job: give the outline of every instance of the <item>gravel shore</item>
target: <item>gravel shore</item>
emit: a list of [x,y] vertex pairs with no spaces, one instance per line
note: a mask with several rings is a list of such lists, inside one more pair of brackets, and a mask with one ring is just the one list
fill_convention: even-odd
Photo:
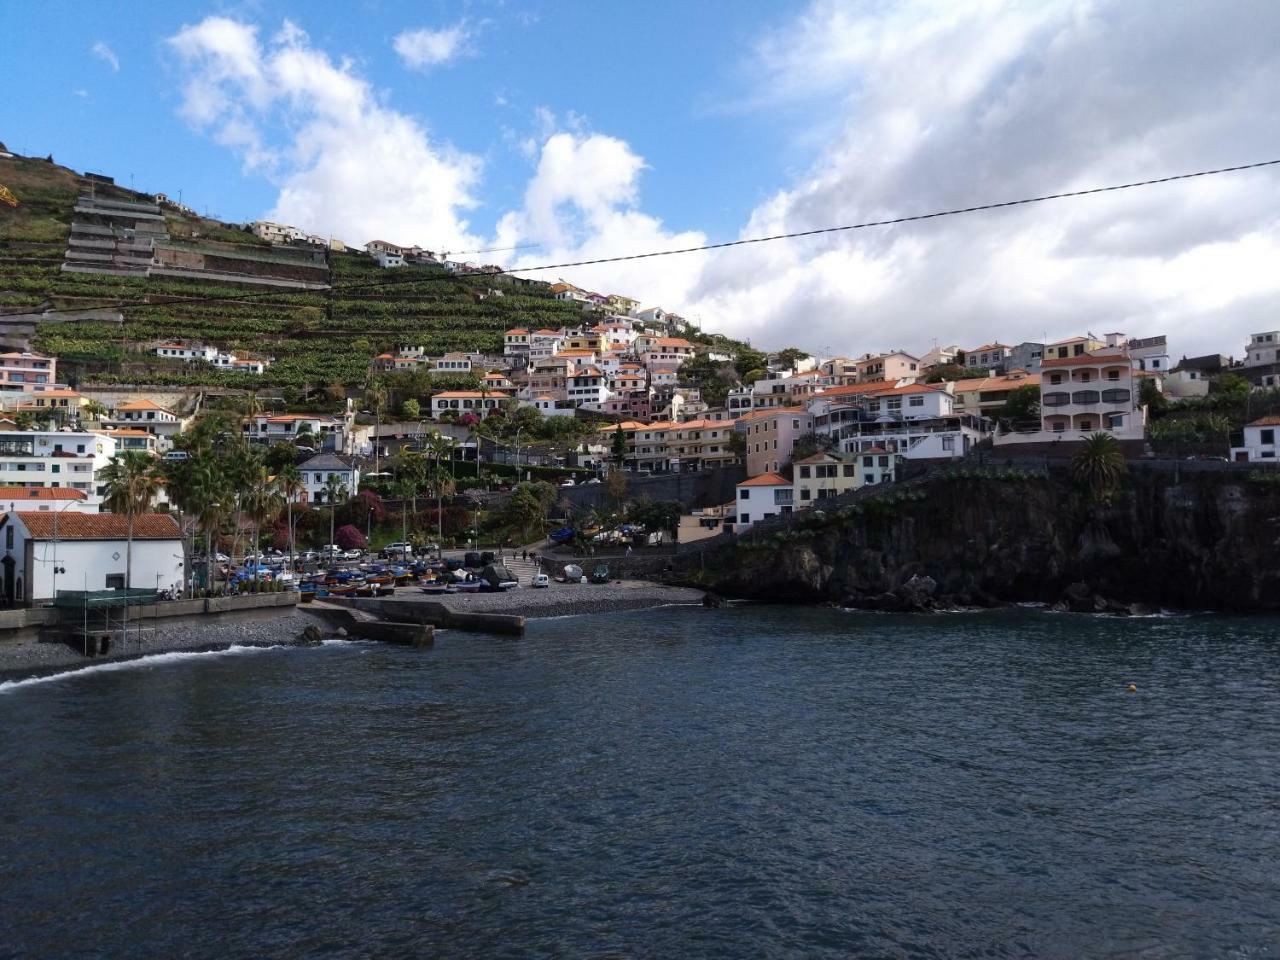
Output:
[[153,633],[143,635],[106,655],[87,658],[59,640],[40,641],[33,637],[0,639],[0,681],[15,679],[79,668],[95,663],[130,659],[163,652],[215,650],[237,645],[265,646],[292,643],[307,626],[316,625],[328,629],[319,617],[302,612],[299,608],[283,612],[275,610],[258,610],[204,617],[179,617],[146,622],[145,627],[156,627]]
[[[33,635],[0,640],[0,682],[80,668],[95,663],[130,659],[164,652],[216,650],[238,645],[264,646],[293,643],[307,626],[317,625],[326,633],[333,628],[319,613],[308,613],[305,605],[285,611],[259,610],[200,617],[162,619],[144,623],[155,630],[104,656],[86,658],[59,640],[39,641]],[[546,589],[523,588],[503,593],[463,595],[427,596],[409,587],[398,591],[395,599],[439,601],[458,612],[487,612],[517,614],[530,618],[596,614],[677,604],[699,604],[703,596],[702,591],[653,584],[641,581],[620,581],[602,585],[552,584]]]
[[665,586],[643,581],[625,580],[596,585],[550,583],[550,587],[535,589],[523,585],[519,589],[498,593],[458,594],[439,596],[424,595],[414,590],[397,591],[397,599],[418,599],[440,601],[453,611],[515,614],[531,618],[595,614],[676,604],[701,604],[704,594],[700,590]]

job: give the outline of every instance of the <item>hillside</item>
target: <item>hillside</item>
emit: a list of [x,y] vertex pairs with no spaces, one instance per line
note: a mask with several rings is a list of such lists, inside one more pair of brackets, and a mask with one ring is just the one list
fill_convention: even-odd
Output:
[[[358,382],[367,375],[373,355],[401,344],[422,345],[432,354],[453,350],[501,352],[502,332],[513,326],[560,326],[581,321],[578,307],[554,299],[542,288],[519,287],[485,278],[458,279],[437,267],[411,266],[385,272],[361,253],[329,254],[329,291],[268,291],[257,285],[190,278],[119,276],[61,272],[76,200],[89,186],[77,172],[39,158],[0,158],[0,181],[21,200],[17,209],[0,204],[0,315],[120,305],[123,322],[97,318],[66,322],[41,322],[29,346],[61,357],[68,377],[78,381],[208,385],[321,387],[337,381]],[[192,367],[148,355],[145,344],[165,338],[200,339],[216,346],[272,356],[275,361],[262,376]],[[165,206],[165,229],[174,240],[250,245],[269,256],[270,247],[237,226],[206,219]],[[151,196],[96,182],[92,186],[97,198],[151,202]],[[345,285],[408,279],[383,289],[343,289]]]

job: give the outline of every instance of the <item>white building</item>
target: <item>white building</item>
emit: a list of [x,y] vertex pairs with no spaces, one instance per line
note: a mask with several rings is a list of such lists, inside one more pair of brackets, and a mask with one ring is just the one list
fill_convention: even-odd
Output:
[[84,492],[90,505],[96,508],[102,501],[99,476],[117,452],[115,440],[99,433],[64,431],[0,431],[0,486],[67,488]]
[[354,497],[359,489],[359,469],[352,463],[337,454],[327,452],[318,454],[298,466],[303,477],[306,501],[315,504],[327,503],[325,492],[326,484],[330,478],[336,478],[345,488],[347,497]]
[[280,224],[268,221],[255,221],[250,224],[250,230],[256,236],[273,244],[286,244],[298,240],[305,240],[307,235],[304,231],[292,226]]
[[[320,414],[259,414],[243,425],[244,437],[251,441],[272,444],[279,442],[294,442],[301,436],[309,436],[313,446],[331,445],[336,449],[343,449],[347,422],[344,418]],[[327,443],[332,436],[332,444]]]
[[748,529],[756,523],[775,516],[792,513],[794,504],[792,482],[778,473],[764,473],[751,478],[736,486],[736,515],[734,531],[740,533]]
[[447,353],[435,361],[434,371],[444,373],[471,373],[473,366],[472,359],[467,355],[462,353]]
[[153,353],[162,358],[181,360],[186,362],[201,361],[213,363],[219,351],[214,347],[202,344],[184,344],[176,342],[166,342],[154,348]]
[[1082,440],[1097,432],[1108,432],[1121,441],[1142,441],[1145,433],[1146,408],[1140,405],[1138,377],[1128,352],[1122,347],[1104,347],[1063,357],[1047,357],[1041,365],[1041,423],[1039,431],[1015,432],[997,435],[995,441],[997,445],[1036,442],[1068,442]]
[[[129,518],[124,515],[86,513],[74,508],[60,511],[17,511],[4,514],[0,519],[5,555],[0,560],[0,578],[5,596],[11,604],[29,605],[52,600],[56,590],[145,589],[183,589],[185,561],[183,543],[177,520],[169,514],[144,514],[133,517],[132,546],[128,545]],[[131,566],[131,584],[126,584],[126,570]]]
[[103,420],[103,426],[112,429],[132,428],[146,431],[157,439],[156,447],[161,453],[172,449],[174,437],[182,431],[189,421],[149,399],[144,399],[123,402],[116,406],[112,415]]
[[76,510],[86,512],[96,512],[96,507],[89,504],[87,495],[83,491],[63,488],[12,486],[0,487],[0,512],[28,511],[43,512],[54,510]]
[[403,255],[399,253],[388,251],[380,251],[373,255],[380,268],[393,268],[405,266],[405,261]]
[[989,433],[990,423],[977,414],[955,413],[955,399],[945,386],[908,383],[901,385],[854,385],[829,389],[814,396],[808,405],[815,433],[833,436],[843,453],[861,453],[877,449],[912,460],[960,459]]
[[1271,415],[1261,418],[1250,423],[1243,428],[1243,446],[1230,448],[1231,460],[1238,462],[1257,462],[1274,464],[1280,461],[1280,448],[1277,444],[1277,437],[1280,432],[1280,416]]
[[1252,367],[1280,363],[1280,331],[1271,331],[1252,334],[1246,345],[1243,363],[1244,367]]

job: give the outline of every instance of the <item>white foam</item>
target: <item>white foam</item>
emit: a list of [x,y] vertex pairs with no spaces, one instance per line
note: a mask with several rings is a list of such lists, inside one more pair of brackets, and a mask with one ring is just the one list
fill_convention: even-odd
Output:
[[209,651],[174,651],[125,660],[106,662],[48,675],[4,682],[0,683],[0,694],[34,685],[81,677],[92,674],[146,668],[201,658],[241,654],[282,648],[283,645],[257,646],[251,645],[234,645],[225,649]]

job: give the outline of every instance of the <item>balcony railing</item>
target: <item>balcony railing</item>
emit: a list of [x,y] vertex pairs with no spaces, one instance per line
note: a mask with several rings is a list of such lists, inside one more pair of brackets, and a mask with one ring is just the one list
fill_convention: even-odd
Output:
[[1104,403],[1113,404],[1129,403],[1132,395],[1130,390],[1125,388],[1113,388],[1102,391],[1101,398]]
[[1098,391],[1094,390],[1078,390],[1071,394],[1071,400],[1074,405],[1089,406],[1096,405],[1100,400],[1100,395]]
[[1055,407],[1068,405],[1071,401],[1071,395],[1066,392],[1045,393],[1040,400],[1043,407]]

